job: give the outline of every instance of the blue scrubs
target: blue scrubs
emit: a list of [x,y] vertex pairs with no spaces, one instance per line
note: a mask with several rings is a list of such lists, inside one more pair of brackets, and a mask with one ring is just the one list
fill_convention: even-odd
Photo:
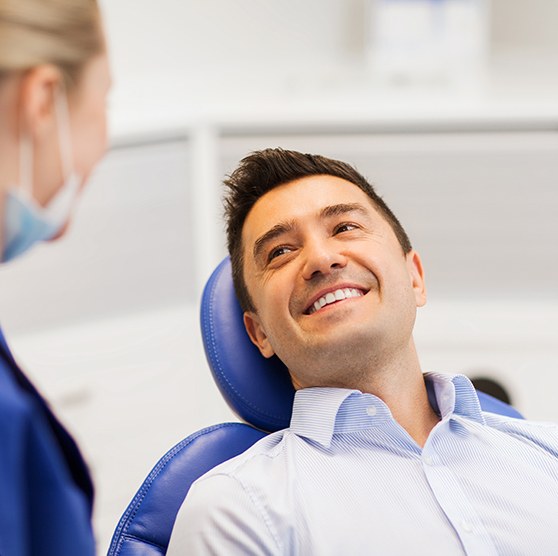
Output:
[[0,556],[92,556],[96,553],[91,524],[93,488],[89,472],[73,439],[55,417],[44,400],[17,365],[0,330]]

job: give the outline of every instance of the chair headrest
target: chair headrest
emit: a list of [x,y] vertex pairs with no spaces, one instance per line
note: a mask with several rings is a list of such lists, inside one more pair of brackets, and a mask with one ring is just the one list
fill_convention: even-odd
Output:
[[208,280],[202,296],[201,311],[201,326],[205,352],[216,383],[227,403],[240,418],[260,429],[271,432],[289,427],[295,392],[286,366],[275,356],[269,359],[264,358],[249,338],[245,330],[242,310],[237,300],[232,280],[230,259],[226,257],[219,265]]
[[[269,359],[264,358],[249,338],[245,330],[242,311],[236,297],[232,280],[230,259],[226,257],[218,266],[209,279],[203,292],[201,308],[201,327],[205,351],[214,378],[223,396],[233,411],[243,420],[262,430],[271,432],[289,427],[295,391],[286,366],[275,356]],[[482,410],[518,418],[522,418],[521,414],[511,406],[484,393],[478,392]]]

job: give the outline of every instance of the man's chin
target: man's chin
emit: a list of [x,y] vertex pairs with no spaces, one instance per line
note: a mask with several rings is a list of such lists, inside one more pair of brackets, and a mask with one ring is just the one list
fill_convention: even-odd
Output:
[[372,344],[372,339],[369,333],[368,334],[358,333],[358,330],[346,330],[338,330],[337,333],[315,334],[310,342],[307,343],[304,348],[304,358],[308,363],[309,366],[314,366],[323,368],[330,367],[342,367],[346,366],[348,361],[353,361],[367,352]]
[[305,331],[309,340],[308,344],[314,344],[324,350],[329,351],[337,351],[351,345],[359,345],[363,342],[368,344],[371,336],[371,322],[364,322],[360,319],[352,319],[345,316],[335,315],[332,314],[331,318],[323,319],[319,322],[311,323],[313,325],[305,327]]

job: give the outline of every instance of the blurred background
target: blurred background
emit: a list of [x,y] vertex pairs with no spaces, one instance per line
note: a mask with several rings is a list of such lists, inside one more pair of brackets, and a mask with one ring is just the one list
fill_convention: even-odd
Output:
[[556,255],[558,182],[558,3],[552,0],[163,0],[104,0],[103,5],[115,83],[110,103],[111,147],[89,185],[71,231],[62,241],[41,248],[1,270],[0,305],[4,328],[18,359],[77,437],[91,465],[97,483],[96,524],[100,554],[105,552],[118,518],[157,459],[175,443],[203,426],[235,419],[222,400],[207,371],[198,325],[199,298],[205,281],[225,252],[220,200],[222,180],[250,150],[279,146],[336,157],[356,165],[376,186],[408,231],[426,266],[429,302],[419,313],[415,335],[424,370],[452,371],[495,380],[505,387],[516,407],[531,419],[558,420],[555,392],[558,385],[558,259]]

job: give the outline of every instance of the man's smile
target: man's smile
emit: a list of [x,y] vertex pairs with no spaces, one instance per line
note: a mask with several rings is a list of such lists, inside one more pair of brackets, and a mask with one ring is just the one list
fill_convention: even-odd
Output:
[[361,297],[369,291],[353,285],[339,285],[330,288],[327,290],[319,292],[313,299],[304,312],[305,315],[311,315],[319,311],[325,307],[348,299]]

